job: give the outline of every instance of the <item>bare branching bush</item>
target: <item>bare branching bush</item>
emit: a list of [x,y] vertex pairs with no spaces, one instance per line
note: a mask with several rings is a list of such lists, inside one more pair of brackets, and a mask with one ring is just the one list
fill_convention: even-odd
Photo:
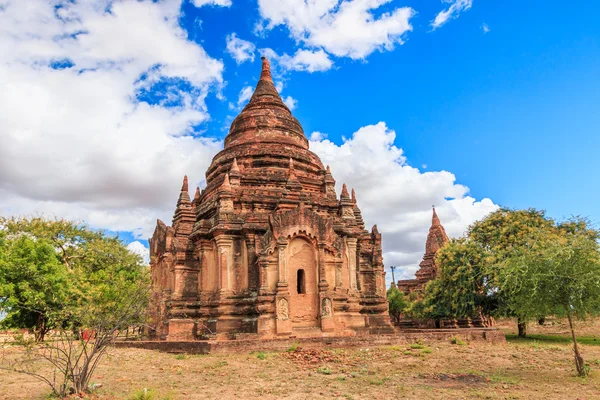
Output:
[[51,317],[57,327],[44,342],[22,335],[14,335],[10,347],[6,347],[0,357],[0,369],[26,374],[47,384],[55,395],[61,398],[73,393],[80,394],[89,391],[92,377],[103,357],[117,338],[132,326],[142,325],[147,317],[148,293],[145,287],[114,287],[114,293],[121,293],[123,297],[109,305],[105,303],[101,309],[93,304]]

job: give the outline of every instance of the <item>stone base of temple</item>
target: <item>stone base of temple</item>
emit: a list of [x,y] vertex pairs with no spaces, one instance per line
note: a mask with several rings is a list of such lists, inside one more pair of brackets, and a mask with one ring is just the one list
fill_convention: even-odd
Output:
[[314,326],[306,326],[298,325],[289,320],[278,318],[272,315],[263,315],[254,318],[246,316],[221,316],[217,319],[195,319],[191,318],[171,319],[167,322],[166,334],[162,335],[151,334],[151,340],[182,341],[213,339],[227,340],[242,337],[254,337],[266,339],[292,337],[304,337],[357,336],[371,334],[390,334],[394,332],[394,328],[390,325],[389,316],[379,315],[359,315],[344,315],[339,317],[333,316],[316,320]]
[[494,344],[507,343],[503,332],[495,328],[474,328],[464,329],[458,328],[456,329],[423,329],[397,330],[392,334],[364,334],[353,336],[295,337],[264,339],[254,335],[247,335],[239,336],[234,340],[222,340],[214,339],[189,341],[185,340],[177,341],[120,341],[115,343],[115,347],[127,347],[157,350],[172,353],[205,354],[215,354],[240,353],[254,351],[285,351],[292,346],[308,349],[313,348],[329,348],[334,347],[341,348],[387,346],[412,343],[420,341],[433,342],[447,342],[456,337],[464,342],[479,341],[484,341]]

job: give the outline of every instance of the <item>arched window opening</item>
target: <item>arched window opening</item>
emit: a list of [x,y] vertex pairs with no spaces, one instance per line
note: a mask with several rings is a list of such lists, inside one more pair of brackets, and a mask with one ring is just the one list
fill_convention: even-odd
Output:
[[304,269],[298,269],[297,274],[297,293],[300,294],[306,294],[305,281],[305,273]]

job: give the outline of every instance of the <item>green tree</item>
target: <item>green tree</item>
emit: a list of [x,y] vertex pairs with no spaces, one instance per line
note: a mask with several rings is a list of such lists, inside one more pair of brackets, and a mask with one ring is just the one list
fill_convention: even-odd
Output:
[[580,377],[587,375],[589,368],[585,364],[578,345],[572,319],[599,315],[600,311],[600,251],[597,239],[598,232],[588,227],[587,221],[579,219],[562,224],[551,234],[544,230],[533,232],[529,240],[530,246],[520,248],[503,261],[503,268],[499,269],[499,284],[505,293],[508,305],[518,315],[531,319],[541,315],[552,315],[563,316],[568,319],[573,343],[575,366]]
[[92,302],[100,307],[105,307],[106,294],[111,292],[114,280],[120,279],[134,286],[143,281],[146,268],[142,265],[139,256],[132,254],[118,238],[106,236],[103,232],[94,231],[84,225],[64,220],[52,220],[41,218],[13,218],[0,220],[2,236],[0,251],[4,254],[0,261],[0,311],[7,313],[7,317],[1,322],[4,327],[28,328],[34,331],[38,340],[43,340],[47,331],[57,325],[48,316],[50,311],[54,312],[72,309],[86,302]]
[[488,319],[505,316],[517,318],[520,336],[524,336],[526,321],[533,318],[538,319],[544,315],[531,316],[519,314],[520,310],[512,308],[512,303],[507,302],[507,296],[499,282],[499,275],[504,267],[504,261],[514,253],[531,246],[532,235],[542,232],[550,234],[558,229],[553,220],[546,217],[545,212],[533,209],[516,210],[501,208],[469,227],[466,237],[451,241],[438,252],[436,260],[439,272],[436,281],[425,288],[423,299],[415,308],[423,311],[425,317],[436,318],[445,312],[445,317],[456,318],[478,318]]
[[1,322],[4,327],[29,328],[34,331],[36,340],[43,340],[48,330],[52,328],[53,324],[49,317],[49,313],[53,310],[60,309],[66,300],[69,289],[69,279],[68,275],[56,254],[54,247],[45,240],[40,240],[24,235],[18,236],[8,241],[6,233],[2,231],[0,238],[0,291],[0,311],[6,313],[6,318]]
[[397,325],[399,323],[401,315],[410,308],[410,302],[403,293],[397,287],[393,286],[387,290],[387,296],[389,304],[389,313],[392,318],[393,322]]
[[[0,310],[8,314],[2,325],[33,329],[37,341],[17,340],[25,349],[22,358],[7,360],[0,367],[28,374],[44,381],[60,396],[73,392],[79,393],[85,391],[95,369],[108,347],[122,330],[145,322],[149,296],[149,270],[142,263],[140,257],[130,252],[120,240],[92,230],[86,226],[63,220],[11,218],[0,221]],[[33,368],[41,358],[54,367],[50,377],[41,374]],[[44,335],[51,328],[57,340],[42,342]]]

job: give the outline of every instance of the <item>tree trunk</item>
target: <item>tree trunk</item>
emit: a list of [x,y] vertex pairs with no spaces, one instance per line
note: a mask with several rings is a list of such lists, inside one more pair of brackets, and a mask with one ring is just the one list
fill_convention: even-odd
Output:
[[526,337],[526,322],[525,322],[519,318],[518,319],[518,337],[522,338]]
[[567,312],[567,315],[571,331],[574,348],[575,365],[576,365],[577,372],[580,377],[586,377],[587,373],[585,366],[584,361],[579,351],[573,326],[572,317],[570,312]]
[[41,314],[38,314],[38,317],[36,322],[35,333],[35,340],[38,342],[43,342],[45,337],[45,335],[47,332],[47,328],[45,315]]

